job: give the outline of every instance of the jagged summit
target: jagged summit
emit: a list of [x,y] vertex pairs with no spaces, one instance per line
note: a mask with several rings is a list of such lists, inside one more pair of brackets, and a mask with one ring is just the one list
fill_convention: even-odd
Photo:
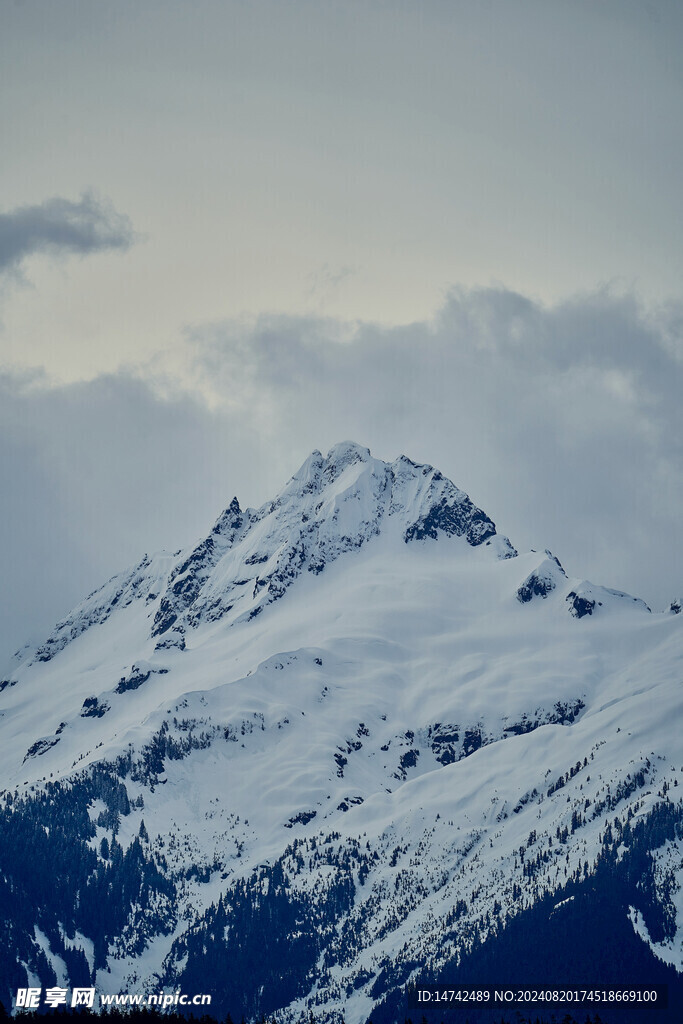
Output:
[[374,458],[368,449],[348,440],[334,446],[325,457],[316,449],[305,461],[276,498],[255,509],[241,511],[236,498],[219,519],[209,539],[203,541],[173,569],[156,615],[152,632],[162,646],[181,645],[185,629],[229,616],[229,622],[250,620],[283,594],[304,573],[318,574],[343,554],[360,548],[384,532],[406,543],[440,536],[463,537],[473,547],[496,538],[496,552],[503,558],[516,554],[506,538],[497,538],[495,524],[467,495],[430,465],[418,465],[403,455],[390,464]]
[[461,538],[472,547],[488,544],[500,559],[518,554],[506,538],[497,535],[494,522],[461,490],[431,465],[417,464],[403,454],[390,464],[372,457],[369,449],[347,440],[332,447],[326,456],[314,450],[275,498],[256,509],[242,509],[235,496],[209,532],[191,551],[182,552],[174,559],[167,555],[144,558],[136,567],[116,577],[92,595],[55,629],[46,642],[35,652],[34,660],[47,661],[90,626],[103,623],[113,611],[139,599],[155,609],[150,633],[158,649],[185,648],[187,632],[204,623],[225,619],[228,624],[251,620],[284,594],[295,581],[306,574],[317,575],[342,555],[359,549],[381,534],[401,544],[443,538]]

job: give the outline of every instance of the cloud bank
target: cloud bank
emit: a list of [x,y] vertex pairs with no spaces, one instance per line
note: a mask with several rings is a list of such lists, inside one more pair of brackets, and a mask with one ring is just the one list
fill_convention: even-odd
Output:
[[84,192],[77,203],[61,197],[50,198],[39,204],[20,207],[0,215],[0,273],[17,270],[25,259],[37,253],[58,255],[68,253],[84,255],[111,249],[127,250],[136,238],[129,218],[117,212],[109,201],[98,197],[90,192]]

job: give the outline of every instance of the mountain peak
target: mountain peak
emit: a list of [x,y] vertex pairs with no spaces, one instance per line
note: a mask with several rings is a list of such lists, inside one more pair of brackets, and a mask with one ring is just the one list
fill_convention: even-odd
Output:
[[[226,513],[229,529],[222,531],[223,546],[202,542],[171,576],[169,587],[156,616],[153,634],[160,637],[172,627],[176,632],[227,616],[230,623],[252,618],[285,593],[298,577],[320,573],[340,556],[359,549],[382,533],[399,544],[448,537],[461,537],[473,548],[496,537],[495,524],[467,495],[431,466],[418,464],[403,455],[390,464],[373,457],[369,449],[349,440],[334,445],[325,456],[315,449],[275,499],[256,510],[241,512],[236,501]],[[497,538],[496,552],[500,558],[517,554],[506,538]]]
[[258,509],[242,509],[236,496],[218,518],[209,535],[189,551],[179,553],[168,571],[168,557],[161,567],[147,562],[136,568],[131,580],[115,578],[111,602],[108,589],[96,593],[65,620],[39,652],[41,660],[49,659],[91,624],[104,622],[117,607],[140,596],[153,610],[151,634],[158,648],[185,648],[187,634],[201,624],[225,619],[227,625],[250,620],[279,598],[301,577],[320,574],[328,564],[366,545],[381,534],[399,548],[404,544],[458,537],[472,547],[491,543],[497,557],[509,558],[517,554],[507,539],[497,536],[495,524],[468,496],[432,466],[419,464],[402,454],[391,465],[373,457],[369,449],[350,440],[335,444],[325,456],[315,449],[276,497]]

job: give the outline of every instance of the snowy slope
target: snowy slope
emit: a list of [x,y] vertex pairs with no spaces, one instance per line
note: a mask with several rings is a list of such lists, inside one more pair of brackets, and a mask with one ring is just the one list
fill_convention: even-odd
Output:
[[[205,991],[213,946],[225,987],[251,986],[251,1013],[279,1011],[286,1020],[315,1005],[363,1022],[376,1004],[427,965],[435,974],[543,896],[591,875],[608,856],[626,865],[631,830],[665,808],[664,838],[652,839],[652,880],[623,927],[642,936],[661,959],[683,971],[683,846],[677,833],[683,766],[680,715],[683,668],[683,621],[677,614],[653,614],[641,600],[570,577],[550,552],[518,554],[485,513],[436,470],[401,457],[389,466],[350,442],[311,456],[276,499],[255,511],[232,502],[205,539],[189,551],[147,558],[88,598],[38,647],[15,661],[0,691],[0,776],[16,822],[44,790],[89,808],[88,825],[69,841],[86,843],[102,873],[115,867],[101,840],[134,854],[145,889],[116,935],[82,933],[87,962],[103,992],[172,985]],[[257,934],[266,906],[269,924],[297,955],[278,971],[278,945],[270,951],[274,974],[265,979],[243,933]],[[36,936],[23,940],[29,961],[39,947],[62,963],[49,915],[72,915],[68,906],[36,910]]]

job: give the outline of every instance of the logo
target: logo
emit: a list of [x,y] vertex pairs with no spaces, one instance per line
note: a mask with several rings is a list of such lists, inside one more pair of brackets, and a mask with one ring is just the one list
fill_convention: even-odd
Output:
[[[30,987],[28,988],[18,988],[16,998],[16,1009],[36,1009],[40,1007],[41,1001],[42,988]],[[93,1008],[95,996],[95,988],[74,987],[71,994],[71,1007],[83,1006],[87,1008]],[[42,1005],[52,1008],[67,1005],[67,988],[51,987],[45,990],[45,997]]]

